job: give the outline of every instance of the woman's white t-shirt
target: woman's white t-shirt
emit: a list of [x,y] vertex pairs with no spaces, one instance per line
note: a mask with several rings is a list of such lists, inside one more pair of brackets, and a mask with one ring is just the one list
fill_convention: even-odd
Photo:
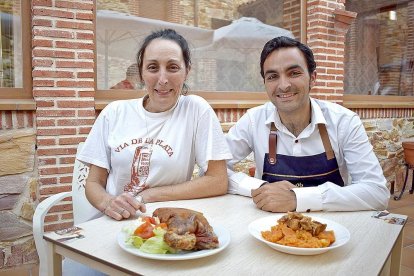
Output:
[[138,99],[114,101],[104,108],[96,120],[81,152],[78,157],[79,160],[107,169],[109,173],[106,188],[107,192],[114,195],[118,195],[125,191],[140,191],[144,185],[151,187],[178,184],[191,179],[196,163],[204,173],[207,169],[209,160],[224,160],[232,158],[216,115],[211,107],[203,98],[193,95],[179,97],[177,104],[170,110],[159,113],[153,113],[146,111],[143,107],[143,98]]

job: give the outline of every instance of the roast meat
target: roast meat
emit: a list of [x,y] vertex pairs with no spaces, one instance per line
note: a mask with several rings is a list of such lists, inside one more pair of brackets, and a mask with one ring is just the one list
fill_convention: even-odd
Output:
[[207,220],[202,213],[193,210],[182,208],[158,208],[153,212],[153,216],[159,218],[161,223],[166,223],[168,227],[167,232],[164,237],[165,242],[170,246],[177,249],[188,250],[199,250],[217,248],[219,244],[218,238]]

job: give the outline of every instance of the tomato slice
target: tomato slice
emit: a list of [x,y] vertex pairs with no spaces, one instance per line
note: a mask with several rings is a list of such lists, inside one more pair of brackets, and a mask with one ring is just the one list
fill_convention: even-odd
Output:
[[143,218],[143,220],[150,223],[154,225],[156,224],[155,218],[153,217],[151,217],[147,216]]
[[142,224],[134,231],[134,235],[139,236],[144,239],[147,239],[152,237],[156,235],[153,232],[154,228],[150,222],[146,221],[146,222]]

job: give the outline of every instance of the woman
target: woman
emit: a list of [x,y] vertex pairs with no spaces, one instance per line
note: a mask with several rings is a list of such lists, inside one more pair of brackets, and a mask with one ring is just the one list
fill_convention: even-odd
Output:
[[[214,112],[207,102],[200,97],[194,95],[184,96],[183,90],[191,65],[189,48],[185,39],[173,30],[166,29],[152,33],[146,37],[137,55],[139,74],[147,92],[146,96],[139,99],[115,101],[109,104],[99,115],[85,143],[79,159],[91,165],[86,187],[86,195],[91,204],[105,214],[117,220],[128,218],[138,210],[145,212],[144,202],[166,201],[217,196],[227,193],[227,177],[225,160],[231,157],[218,120]],[[197,163],[204,175],[191,181],[195,163]]]

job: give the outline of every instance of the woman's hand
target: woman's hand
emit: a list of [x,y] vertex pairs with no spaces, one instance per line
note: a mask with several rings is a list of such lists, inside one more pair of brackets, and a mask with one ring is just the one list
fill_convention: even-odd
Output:
[[144,212],[147,210],[143,201],[139,201],[132,195],[126,192],[122,193],[121,195],[115,196],[108,194],[106,190],[106,184],[108,175],[108,171],[104,168],[93,165],[91,165],[85,189],[85,193],[87,198],[92,205],[103,213],[117,220],[120,220],[128,218],[135,214],[137,210]]
[[139,209],[142,213],[146,211],[146,207],[144,203],[139,201],[130,194],[125,192],[120,195],[114,196],[108,200],[105,208],[103,211],[103,213],[116,220],[120,220],[128,218],[132,215],[134,215]]

